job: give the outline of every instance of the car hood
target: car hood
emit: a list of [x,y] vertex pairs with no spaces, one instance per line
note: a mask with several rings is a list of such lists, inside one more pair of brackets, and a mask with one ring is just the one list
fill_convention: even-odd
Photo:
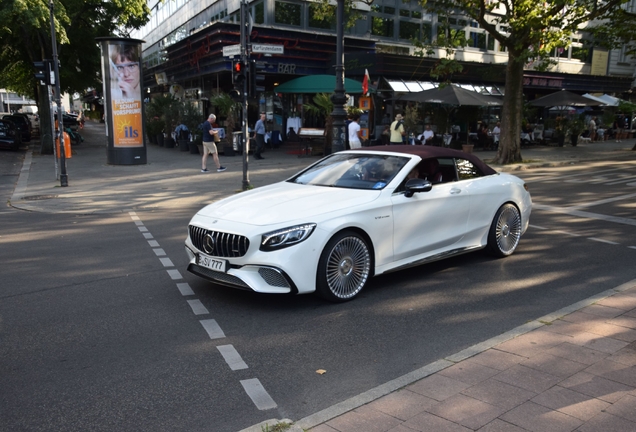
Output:
[[305,219],[310,222],[320,215],[345,209],[350,209],[374,201],[380,195],[382,191],[337,188],[295,184],[287,182],[281,182],[249,191],[240,193],[207,206],[198,212],[198,216],[207,217],[255,225],[265,225],[276,224],[301,219]]

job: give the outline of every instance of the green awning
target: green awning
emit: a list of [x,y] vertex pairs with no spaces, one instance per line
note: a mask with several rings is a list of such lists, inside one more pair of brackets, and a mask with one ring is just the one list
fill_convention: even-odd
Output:
[[[297,78],[277,86],[274,90],[277,93],[297,93],[301,94],[308,93],[333,93],[334,91],[336,82],[335,75],[310,75]],[[352,79],[346,78],[344,83],[346,93],[356,94],[362,93],[362,83]]]

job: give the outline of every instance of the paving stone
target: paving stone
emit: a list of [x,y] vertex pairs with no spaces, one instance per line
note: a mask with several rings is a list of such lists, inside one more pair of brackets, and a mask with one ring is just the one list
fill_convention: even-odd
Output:
[[473,357],[470,360],[488,367],[500,370],[504,370],[509,368],[526,360],[528,358],[495,349],[490,349]]
[[583,324],[587,332],[593,333],[612,338],[628,342],[632,342],[636,341],[636,330],[621,326],[600,322],[587,322],[589,323]]
[[539,393],[546,390],[560,382],[561,378],[532,368],[521,365],[517,365],[493,377],[493,379],[501,381],[511,385],[531,391],[535,393]]
[[601,413],[580,427],[576,432],[621,432],[636,431],[636,423],[630,421],[607,413]]
[[474,430],[479,428],[487,424],[506,411],[504,408],[498,407],[464,395],[459,394],[449,398],[433,407],[430,411],[431,413],[462,425]]
[[631,395],[627,395],[622,398],[610,406],[606,411],[608,413],[631,421],[636,423],[636,396]]
[[636,296],[626,293],[620,293],[622,294],[617,294],[599,301],[596,304],[604,306],[611,307],[628,311],[636,308]]
[[550,374],[551,375],[559,377],[568,377],[586,368],[588,365],[559,357],[546,353],[542,353],[532,357],[520,364],[521,365]]
[[556,386],[532,398],[532,402],[577,418],[586,421],[590,419],[604,410],[610,405],[609,403],[593,397],[582,394],[560,386]]
[[539,352],[544,351],[563,342],[564,341],[563,336],[547,331],[536,330],[517,337],[498,345],[495,349],[526,357],[529,357],[535,355]]
[[530,431],[541,432],[549,431],[550,432],[568,432],[572,431],[584,423],[581,420],[537,404],[533,402],[527,402],[522,405],[513,409],[501,416],[502,420],[509,422]]
[[435,374],[410,385],[406,389],[436,400],[441,401],[446,399],[460,392],[471,385],[439,374]]
[[310,428],[311,432],[339,432],[338,430],[331,427],[326,424],[320,424],[314,428]]
[[465,395],[502,408],[509,409],[513,408],[536,396],[536,393],[491,378],[467,389],[461,392]]
[[636,366],[631,366],[605,359],[585,369],[585,372],[593,374],[620,383],[636,388]]
[[517,426],[499,419],[495,419],[494,421],[486,425],[478,430],[477,432],[526,432],[526,429],[521,428]]
[[636,365],[636,350],[628,346],[608,357],[608,359],[619,363],[632,366],[632,365]]
[[587,332],[585,332],[572,337],[572,343],[609,354],[612,354],[628,345],[628,342]]
[[469,359],[458,363],[437,373],[441,375],[451,378],[473,385],[485,380],[500,372],[499,370],[474,362]]
[[339,431],[346,432],[385,432],[399,425],[401,421],[393,417],[378,411],[368,409],[362,412],[350,411],[327,422],[327,425]]
[[424,432],[468,432],[472,430],[455,423],[429,413],[423,413],[403,423],[403,425],[414,430]]
[[574,361],[590,365],[608,356],[608,354],[588,348],[569,343],[564,343],[548,350],[548,354],[554,355],[558,357],[562,357]]
[[636,317],[634,317],[622,315],[622,316],[617,317],[607,321],[607,323],[619,326],[628,327],[626,328],[636,329]]
[[551,332],[563,335],[570,336],[574,336],[579,333],[585,331],[585,329],[582,325],[578,323],[574,323],[562,320],[556,320],[550,325],[545,327],[545,331]]
[[595,315],[601,317],[608,318],[612,318],[620,315],[624,313],[624,310],[616,308],[606,306],[598,304],[594,304],[581,309],[580,312]]
[[580,372],[575,375],[559,383],[559,385],[568,389],[612,403],[617,401],[622,397],[634,390],[634,388],[608,379],[585,372]]
[[408,390],[404,389],[391,393],[368,404],[366,406],[402,420],[406,420],[424,411],[428,411],[433,406],[438,403],[438,401]]

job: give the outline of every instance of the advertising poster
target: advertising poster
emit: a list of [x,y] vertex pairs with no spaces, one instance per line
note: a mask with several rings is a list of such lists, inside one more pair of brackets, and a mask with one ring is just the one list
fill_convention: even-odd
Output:
[[112,119],[113,147],[143,147],[141,83],[140,45],[123,43],[118,41],[108,44],[108,58],[110,73],[110,94]]

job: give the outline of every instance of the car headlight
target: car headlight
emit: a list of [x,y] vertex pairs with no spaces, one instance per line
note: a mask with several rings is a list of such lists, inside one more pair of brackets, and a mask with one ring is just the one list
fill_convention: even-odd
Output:
[[307,239],[316,227],[316,223],[308,223],[310,224],[305,224],[282,229],[263,234],[260,247],[260,250],[265,251],[271,251],[280,249],[295,245]]

